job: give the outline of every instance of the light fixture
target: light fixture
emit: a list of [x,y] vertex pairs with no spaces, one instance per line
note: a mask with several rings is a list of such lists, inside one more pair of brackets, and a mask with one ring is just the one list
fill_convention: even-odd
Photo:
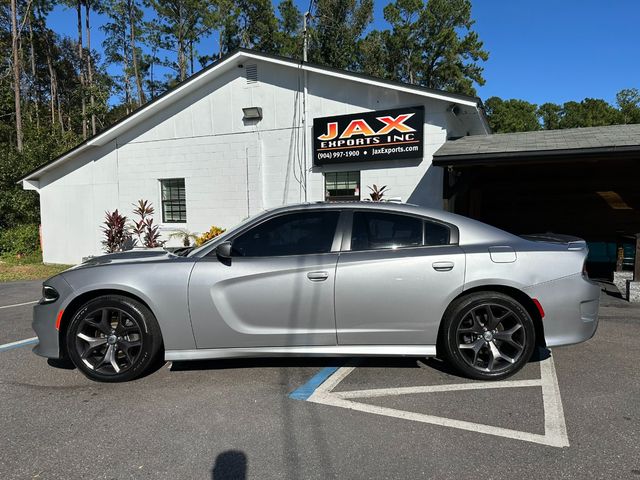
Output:
[[599,191],[595,193],[600,196],[612,209],[619,210],[632,210],[633,208],[627,204],[621,196],[617,192],[613,191]]
[[260,107],[244,107],[246,108],[242,108],[244,118],[246,119],[253,120],[258,120],[262,119],[262,108]]

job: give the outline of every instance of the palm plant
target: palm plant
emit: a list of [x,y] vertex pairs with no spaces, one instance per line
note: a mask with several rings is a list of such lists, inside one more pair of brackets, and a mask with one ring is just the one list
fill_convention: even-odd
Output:
[[197,241],[198,238],[198,234],[189,232],[187,229],[179,229],[169,235],[169,238],[176,238],[182,241],[184,247],[188,247],[191,246],[191,241]]

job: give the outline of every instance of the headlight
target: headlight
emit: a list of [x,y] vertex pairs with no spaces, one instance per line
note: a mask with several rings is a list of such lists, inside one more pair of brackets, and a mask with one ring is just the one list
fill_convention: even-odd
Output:
[[42,304],[46,304],[55,302],[59,297],[59,293],[52,287],[47,285],[43,285],[42,292],[42,297],[39,303]]

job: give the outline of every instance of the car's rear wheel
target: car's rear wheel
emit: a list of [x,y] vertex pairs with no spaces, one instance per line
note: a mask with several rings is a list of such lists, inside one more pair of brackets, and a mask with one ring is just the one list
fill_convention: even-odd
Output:
[[142,303],[127,297],[115,295],[96,297],[80,307],[73,317],[67,330],[66,343],[69,357],[79,370],[92,380],[107,382],[118,382],[131,380],[145,373],[154,363],[161,350],[162,342],[160,330],[152,312]]
[[477,292],[455,301],[448,309],[443,320],[443,332],[442,344],[446,358],[454,368],[464,375],[472,378],[486,380],[500,380],[512,375],[521,369],[529,360],[535,347],[535,331],[533,321],[526,309],[512,297],[498,292]]

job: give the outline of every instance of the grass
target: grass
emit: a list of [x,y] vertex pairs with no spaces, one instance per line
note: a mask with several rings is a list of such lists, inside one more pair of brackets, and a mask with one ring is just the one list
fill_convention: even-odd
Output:
[[41,252],[35,252],[17,259],[17,256],[4,255],[0,256],[0,282],[35,280],[45,279],[69,268],[69,265],[51,265],[42,263]]

